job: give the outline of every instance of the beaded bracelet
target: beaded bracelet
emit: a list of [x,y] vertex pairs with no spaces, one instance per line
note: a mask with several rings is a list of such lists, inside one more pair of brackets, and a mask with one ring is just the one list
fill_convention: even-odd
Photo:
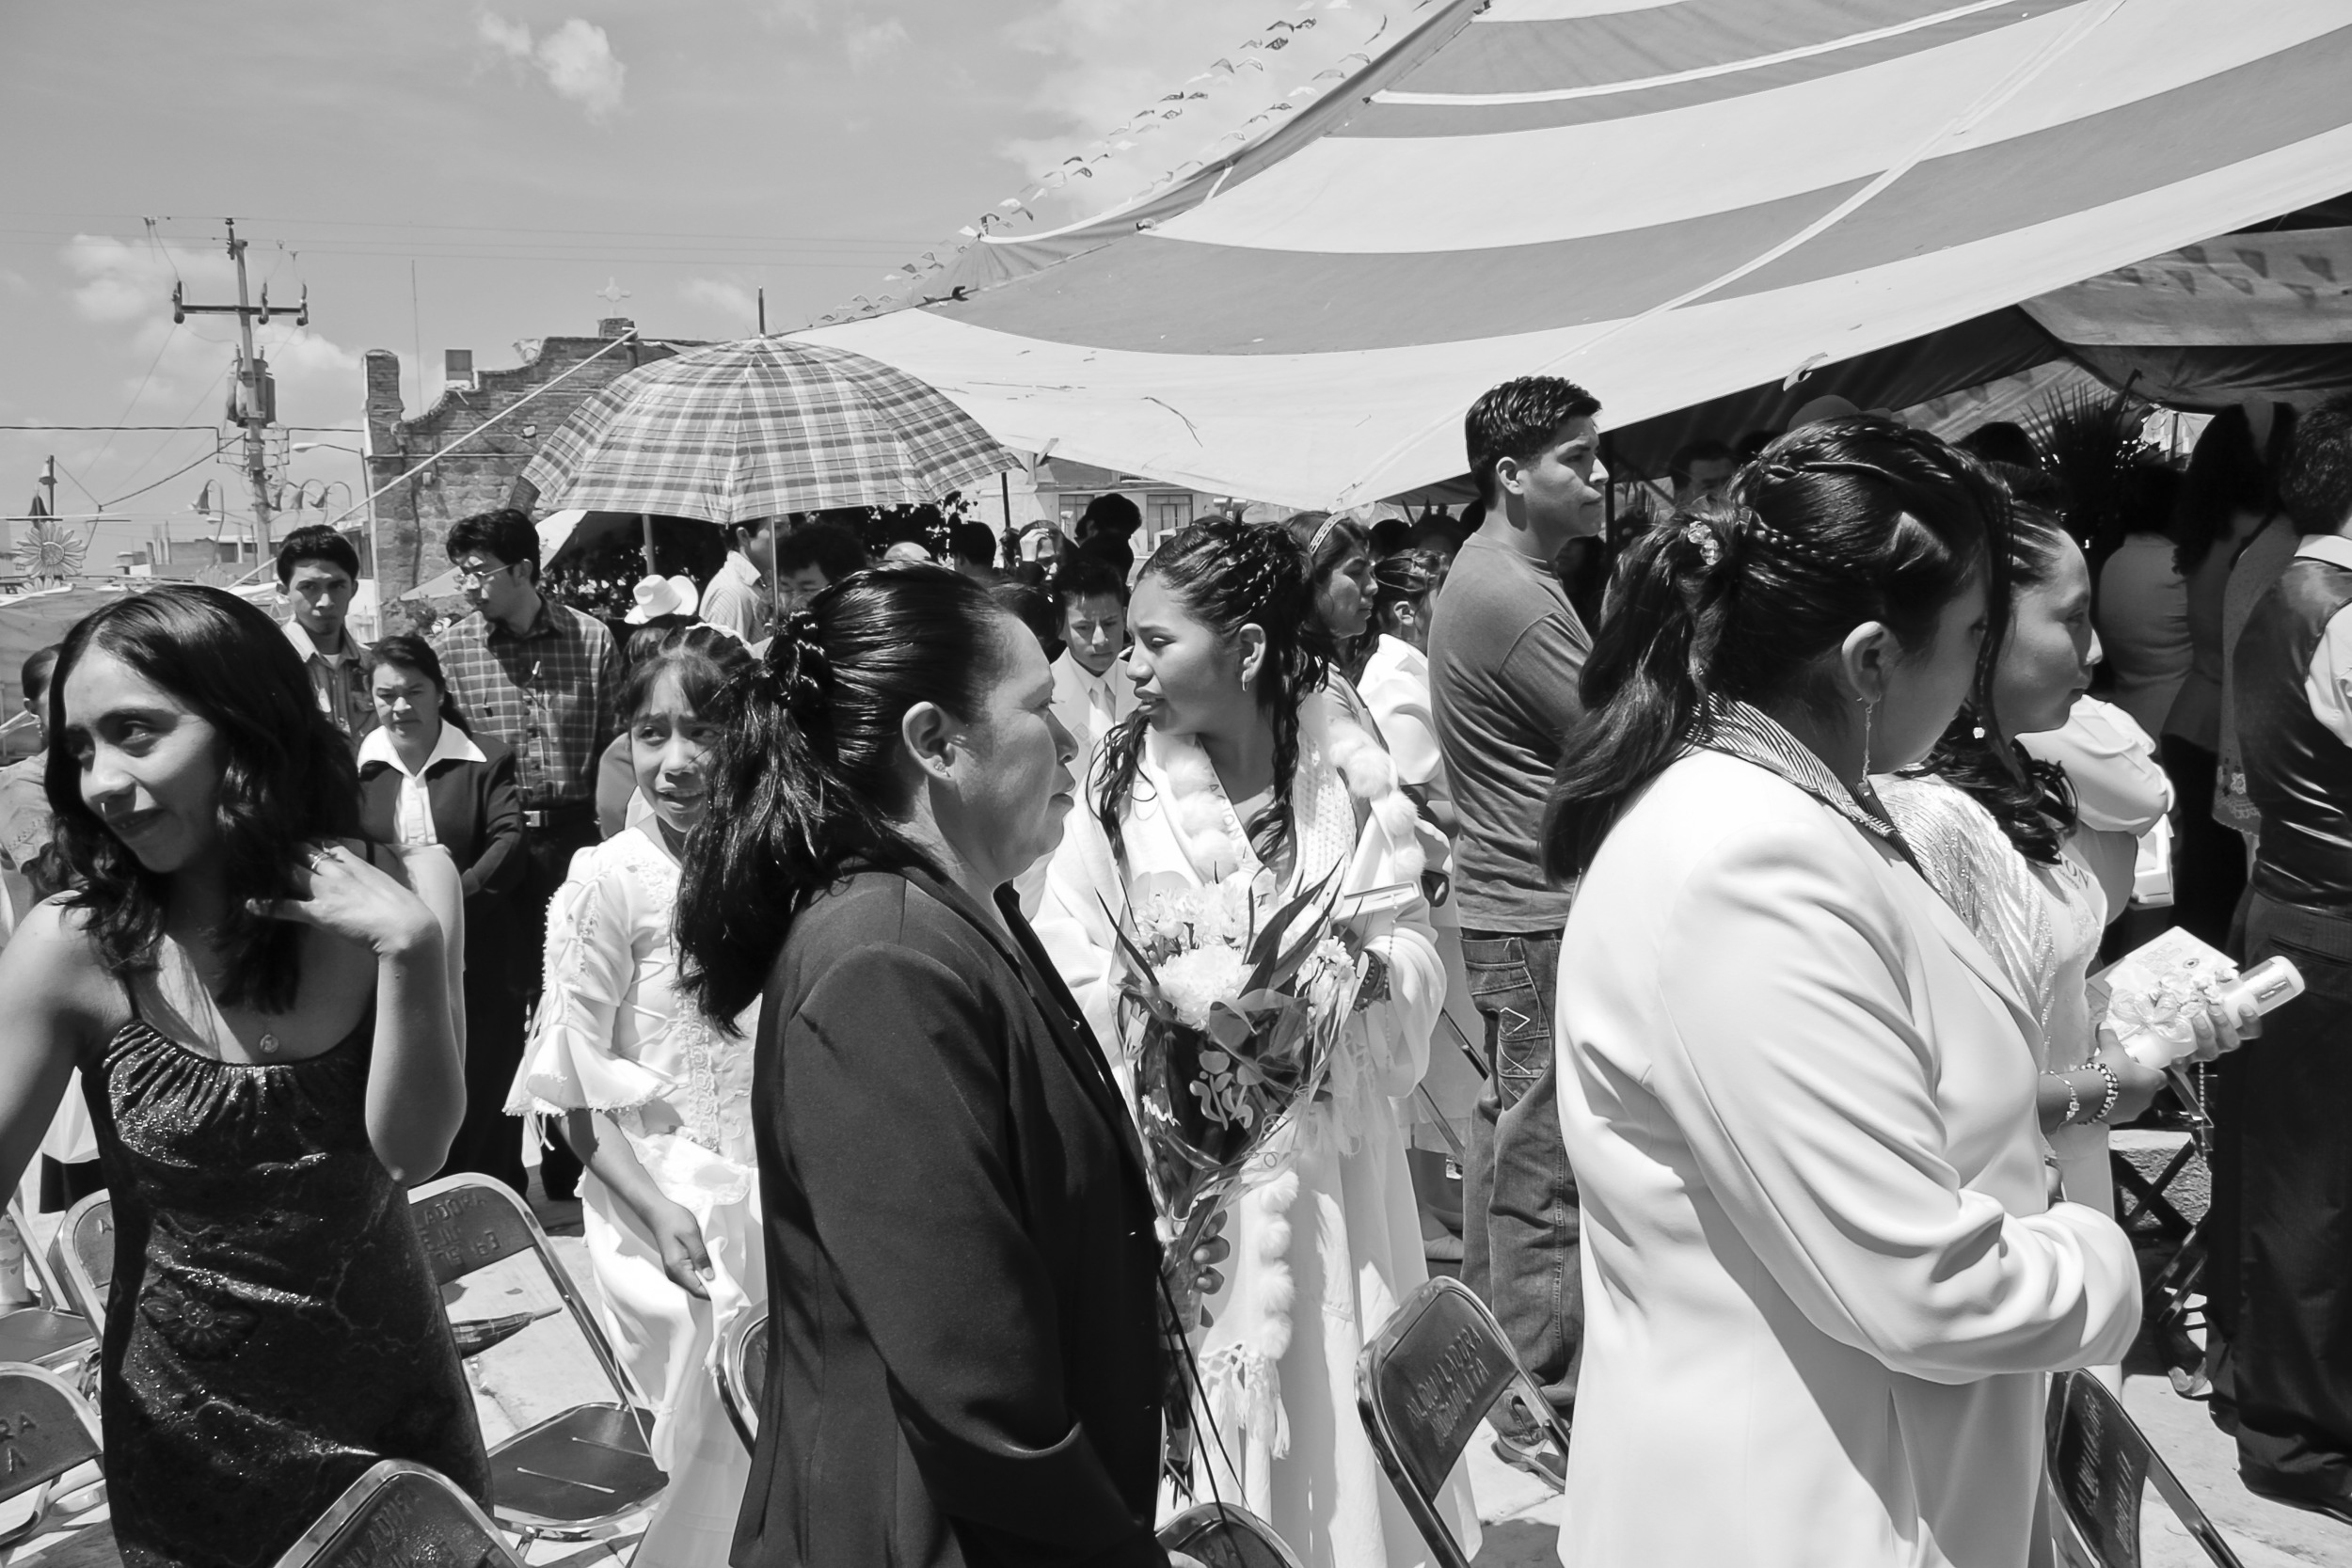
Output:
[[2121,1085],[2119,1076],[2111,1068],[2095,1059],[2083,1064],[2086,1069],[2098,1072],[2106,1082],[2106,1095],[2098,1110],[2085,1119],[2088,1124],[2105,1123],[2119,1102],[2121,1096]]

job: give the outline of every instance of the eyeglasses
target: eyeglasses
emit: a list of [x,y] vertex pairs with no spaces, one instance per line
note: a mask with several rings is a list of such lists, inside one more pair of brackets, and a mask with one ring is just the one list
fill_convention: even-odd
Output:
[[460,588],[482,586],[502,574],[513,570],[516,562],[492,567],[459,565],[454,574],[455,581]]

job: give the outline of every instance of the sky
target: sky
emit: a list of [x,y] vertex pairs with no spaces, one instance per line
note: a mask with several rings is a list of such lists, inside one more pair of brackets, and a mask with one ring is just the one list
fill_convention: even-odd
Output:
[[[750,334],[761,288],[771,331],[907,289],[899,266],[942,255],[983,217],[1022,229],[1102,211],[1188,161],[1229,151],[1394,40],[1432,0],[405,0],[395,6],[294,0],[17,0],[0,11],[0,515],[26,509],[46,455],[57,458],[59,514],[125,519],[96,526],[87,569],[103,570],[164,522],[184,538],[204,530],[195,504],[207,479],[238,520],[250,512],[234,446],[215,459],[236,325],[228,316],[170,317],[174,281],[198,304],[234,300],[222,219],[232,216],[274,309],[310,291],[310,327],[277,319],[260,331],[293,440],[357,445],[362,354],[383,348],[401,356],[409,413],[439,390],[442,350],[470,347],[480,369],[517,364],[519,341],[594,332],[599,316],[628,315],[650,336],[717,339]],[[339,512],[359,481],[358,458],[326,447],[292,456],[287,477]]]

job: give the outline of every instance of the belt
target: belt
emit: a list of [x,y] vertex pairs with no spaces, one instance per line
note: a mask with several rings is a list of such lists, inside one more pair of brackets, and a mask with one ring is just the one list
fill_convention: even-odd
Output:
[[593,801],[581,802],[560,802],[542,808],[524,810],[523,815],[527,826],[536,829],[573,824],[594,819],[596,809]]

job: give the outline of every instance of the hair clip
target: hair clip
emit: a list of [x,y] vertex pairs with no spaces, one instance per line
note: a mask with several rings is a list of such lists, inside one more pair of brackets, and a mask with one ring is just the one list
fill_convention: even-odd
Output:
[[1328,514],[1312,534],[1307,552],[1311,559],[1316,554],[1334,529],[1340,524],[1342,518],[1339,513]]
[[1701,520],[1694,518],[1687,523],[1682,531],[1684,539],[1698,548],[1706,568],[1711,571],[1721,564],[1723,557],[1722,542],[1713,530]]

